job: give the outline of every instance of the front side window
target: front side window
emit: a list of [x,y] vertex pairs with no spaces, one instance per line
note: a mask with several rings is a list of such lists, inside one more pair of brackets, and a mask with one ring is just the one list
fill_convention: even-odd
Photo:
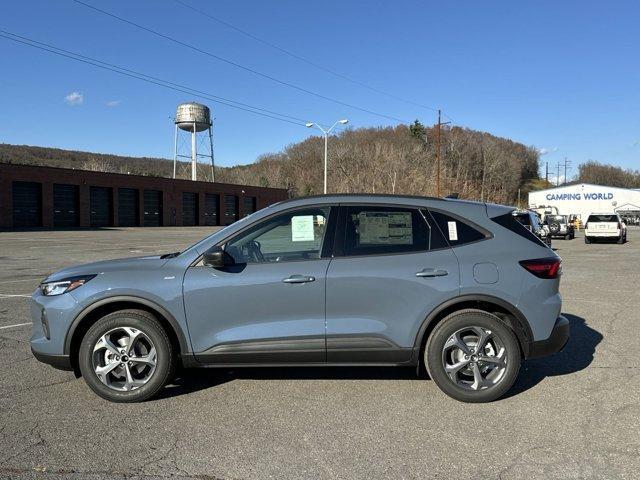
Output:
[[323,207],[302,209],[281,214],[259,223],[228,242],[224,248],[234,259],[238,263],[268,263],[320,259],[331,206]]
[[346,256],[401,253],[417,251],[427,251],[429,247],[429,229],[421,213],[415,209],[379,206],[349,206],[347,210],[345,229],[344,248]]

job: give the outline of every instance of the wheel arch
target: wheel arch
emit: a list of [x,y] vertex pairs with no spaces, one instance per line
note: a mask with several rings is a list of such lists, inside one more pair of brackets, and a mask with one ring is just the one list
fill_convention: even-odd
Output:
[[434,309],[422,323],[416,336],[414,347],[415,362],[420,365],[427,339],[437,324],[449,315],[457,311],[471,308],[481,310],[496,315],[509,326],[515,333],[524,359],[529,356],[530,347],[533,337],[531,329],[525,317],[517,307],[502,299],[489,295],[471,294],[457,297],[444,302]]
[[102,299],[88,306],[79,313],[73,321],[65,337],[64,354],[69,356],[72,368],[78,375],[78,354],[81,341],[84,335],[93,324],[104,316],[117,311],[134,309],[148,312],[154,315],[167,333],[176,352],[178,358],[189,351],[187,340],[175,317],[165,309],[154,302],[140,297],[130,296],[115,296]]

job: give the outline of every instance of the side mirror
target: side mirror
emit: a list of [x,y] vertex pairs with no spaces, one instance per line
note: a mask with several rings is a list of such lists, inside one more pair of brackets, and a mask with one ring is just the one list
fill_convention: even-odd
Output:
[[203,256],[203,264],[210,267],[219,268],[235,265],[235,261],[232,256],[225,251],[219,246],[213,246],[206,251]]

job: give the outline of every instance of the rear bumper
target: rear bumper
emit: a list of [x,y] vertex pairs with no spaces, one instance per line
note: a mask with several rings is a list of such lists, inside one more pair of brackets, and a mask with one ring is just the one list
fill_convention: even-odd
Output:
[[70,359],[69,355],[63,355],[49,354],[35,351],[32,347],[31,351],[35,358],[39,361],[48,364],[53,367],[60,370],[65,370],[69,371],[73,370]]
[[584,233],[586,237],[593,238],[620,238],[623,232],[619,231],[615,232],[610,232],[590,231],[588,230]]
[[534,358],[547,356],[558,352],[562,350],[568,341],[570,334],[570,325],[568,319],[561,315],[557,318],[549,339],[539,341],[535,341],[531,344],[528,358]]

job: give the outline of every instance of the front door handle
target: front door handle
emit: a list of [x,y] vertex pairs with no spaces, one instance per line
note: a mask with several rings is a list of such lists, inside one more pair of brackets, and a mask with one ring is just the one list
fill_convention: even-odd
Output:
[[287,278],[286,278],[281,281],[288,284],[307,283],[315,281],[315,277],[311,276],[301,275],[292,275]]
[[435,277],[444,276],[448,275],[448,271],[442,269],[430,268],[426,268],[416,273],[416,277]]

